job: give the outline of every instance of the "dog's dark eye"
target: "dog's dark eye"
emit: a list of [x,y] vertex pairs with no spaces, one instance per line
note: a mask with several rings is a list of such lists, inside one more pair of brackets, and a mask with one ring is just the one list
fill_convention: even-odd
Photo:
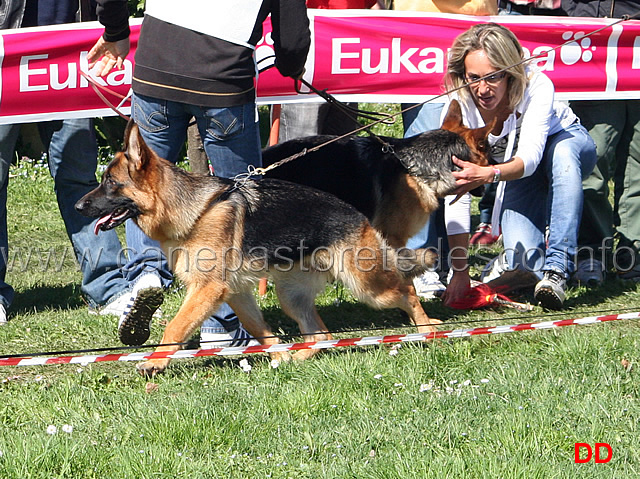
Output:
[[106,186],[110,188],[115,188],[118,186],[115,180],[109,175],[108,175],[104,177],[103,181],[105,185]]

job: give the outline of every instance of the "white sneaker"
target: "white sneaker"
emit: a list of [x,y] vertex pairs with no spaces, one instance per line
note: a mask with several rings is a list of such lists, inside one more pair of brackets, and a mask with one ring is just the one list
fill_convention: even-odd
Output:
[[421,275],[414,278],[413,283],[417,295],[426,299],[431,299],[436,297],[440,293],[446,290],[445,285],[440,280],[438,273],[434,271],[427,271]]
[[239,328],[231,332],[224,330],[217,332],[201,332],[200,339],[200,349],[209,349],[231,347],[241,347],[256,346],[260,344],[257,340],[252,337],[241,325]]
[[100,307],[95,308],[93,307],[89,307],[89,313],[91,314],[105,316],[112,315],[120,317],[130,299],[131,295],[129,290],[126,290],[114,298],[104,305]]
[[504,251],[497,256],[488,262],[482,270],[481,274],[480,279],[483,283],[487,283],[501,276],[505,272],[507,271],[506,255]]
[[[161,287],[161,282],[158,275],[148,273],[141,276],[139,280],[134,283],[133,288],[124,291],[104,305],[100,307],[89,307],[89,314],[105,316],[109,315],[118,316],[120,325],[125,315],[125,311],[130,304],[134,301],[135,295],[139,290],[150,287]],[[162,316],[162,312],[159,307],[153,314],[154,318],[158,319]]]
[[604,267],[601,261],[591,258],[586,258],[588,259],[579,260],[574,274],[571,280],[575,283],[580,283],[589,287],[596,287],[602,284],[604,280]]
[[2,326],[8,323],[7,316],[7,312],[5,306],[2,304],[0,304],[0,326]]

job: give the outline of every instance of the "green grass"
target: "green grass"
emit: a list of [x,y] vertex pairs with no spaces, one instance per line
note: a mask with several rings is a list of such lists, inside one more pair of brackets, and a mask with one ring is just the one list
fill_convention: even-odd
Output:
[[[624,320],[595,325],[436,341],[430,343],[335,349],[300,364],[282,364],[274,369],[265,355],[247,357],[252,369],[247,374],[239,365],[241,357],[175,360],[166,373],[150,382],[138,376],[133,363],[0,367],[0,478],[372,478],[635,478],[640,474],[639,385],[637,374],[640,336],[637,320]],[[9,323],[0,329],[0,355],[118,346],[114,318],[89,315],[79,292],[80,275],[72,261],[53,256],[60,268],[36,261],[15,263],[7,278],[17,291]],[[15,250],[62,251],[69,248],[47,170],[22,164],[13,170],[9,190],[10,246]],[[423,302],[428,313],[445,321],[443,329],[518,323],[640,310],[638,285],[610,278],[600,289],[571,288],[566,310],[553,316],[537,308],[528,314],[502,309],[464,312],[447,309],[437,300]],[[319,300],[320,313],[338,338],[412,332],[399,311],[375,311],[355,302],[342,287],[330,286]],[[607,442],[613,447],[613,459],[608,464],[574,464],[575,442]],[[268,320],[281,334],[296,334],[296,326],[282,314],[272,292],[260,300]],[[176,287],[166,297],[163,320],[155,323],[150,342],[159,342],[162,326],[177,311],[184,292]],[[58,428],[55,434],[46,433],[50,425]]]

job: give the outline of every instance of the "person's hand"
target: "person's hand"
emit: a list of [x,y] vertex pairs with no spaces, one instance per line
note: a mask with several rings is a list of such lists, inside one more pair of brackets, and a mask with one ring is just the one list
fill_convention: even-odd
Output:
[[88,53],[87,58],[89,65],[89,69],[95,69],[92,73],[96,76],[100,77],[108,75],[113,68],[122,69],[123,63],[130,49],[130,43],[128,38],[114,42],[107,42],[101,36]]
[[455,271],[452,276],[451,280],[441,298],[444,304],[448,306],[460,300],[467,295],[470,289],[470,279],[468,269],[463,270],[465,271]]
[[460,196],[481,186],[492,181],[494,173],[493,169],[489,167],[483,167],[470,162],[464,161],[452,155],[452,160],[454,164],[463,169],[460,171],[455,171],[452,173],[456,181],[457,188],[452,193]]

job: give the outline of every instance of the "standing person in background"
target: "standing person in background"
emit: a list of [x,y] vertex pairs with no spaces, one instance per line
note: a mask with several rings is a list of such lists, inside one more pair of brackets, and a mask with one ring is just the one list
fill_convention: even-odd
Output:
[[[598,162],[592,174],[583,181],[584,206],[579,236],[578,266],[573,280],[590,285],[599,285],[604,279],[604,273],[611,265],[621,279],[640,281],[640,99],[624,100],[605,100],[571,101],[570,105],[595,141],[597,148]],[[620,18],[625,15],[637,14],[640,10],[640,0],[562,0],[563,11],[570,16]],[[609,201],[609,182],[612,172],[615,185],[613,209]],[[618,240],[614,251],[614,231]]]
[[[118,261],[122,248],[115,230],[97,238],[93,232],[94,221],[77,213],[74,206],[79,199],[98,185],[95,174],[97,167],[97,146],[93,121],[89,119],[69,119],[43,122],[37,125],[40,136],[47,152],[48,167],[53,178],[55,191],[60,212],[82,273],[81,291],[88,303],[91,312],[119,315],[126,306],[128,283],[121,273]],[[1,29],[50,25],[75,22],[79,15],[84,20],[92,19],[93,11],[79,10],[79,0],[9,0],[0,6],[0,25]],[[7,322],[6,312],[13,300],[15,290],[5,282],[8,253],[7,213],[6,205],[9,169],[15,153],[15,148],[21,125],[0,125],[0,325]]]
[[[279,142],[307,136],[320,135],[344,135],[358,128],[357,114],[342,110],[334,105],[321,100],[314,102],[285,104],[281,105],[279,114],[280,124],[278,138]],[[306,0],[307,8],[312,9],[382,9],[381,0]],[[358,103],[347,103],[346,105],[354,109],[358,107]]]
[[[225,1],[193,0],[177,7],[172,0],[147,0],[145,14],[136,52],[133,79],[132,115],[146,143],[160,156],[175,163],[186,139],[188,123],[195,117],[206,153],[217,176],[230,177],[247,172],[249,166],[261,166],[261,149],[255,100],[256,66],[254,50],[262,35],[262,23],[271,14],[272,34],[276,56],[275,66],[284,77],[301,77],[310,45],[309,23],[304,0],[257,0]],[[131,220],[126,225],[128,246],[132,253],[124,270],[132,286],[130,306],[121,317],[119,323],[120,339],[127,344],[142,344],[148,339],[151,316],[162,300],[163,290],[172,280],[166,260],[157,243],[149,239]],[[97,75],[106,75],[115,67],[120,67],[129,51],[129,33],[127,2],[123,0],[98,0],[98,20],[105,26],[105,32],[88,54],[88,60]],[[229,306],[225,303],[201,328],[201,344],[205,347],[247,344],[250,338]]]
[[566,16],[566,14],[561,7],[561,0],[499,0],[498,4],[500,15],[532,15],[555,16]]
[[[444,204],[441,199],[439,209],[434,212],[421,231],[408,240],[407,247],[412,248],[434,248],[439,254],[439,271],[428,271],[414,279],[414,285],[419,296],[426,298],[432,298],[437,292],[446,290],[443,283],[446,279],[449,268],[448,260],[449,248],[446,239],[446,232],[444,214]],[[473,15],[497,15],[498,11],[495,0],[447,0],[443,1],[425,0],[393,0],[393,10]],[[418,106],[411,104],[401,104],[404,131],[404,138],[414,136],[424,132],[440,128],[444,99],[440,98],[434,101],[430,101]],[[495,194],[495,185],[486,185],[486,197],[482,199],[490,206],[481,211],[480,224],[476,233],[472,238],[471,244],[493,244],[497,239],[491,232],[490,220],[493,201]]]

